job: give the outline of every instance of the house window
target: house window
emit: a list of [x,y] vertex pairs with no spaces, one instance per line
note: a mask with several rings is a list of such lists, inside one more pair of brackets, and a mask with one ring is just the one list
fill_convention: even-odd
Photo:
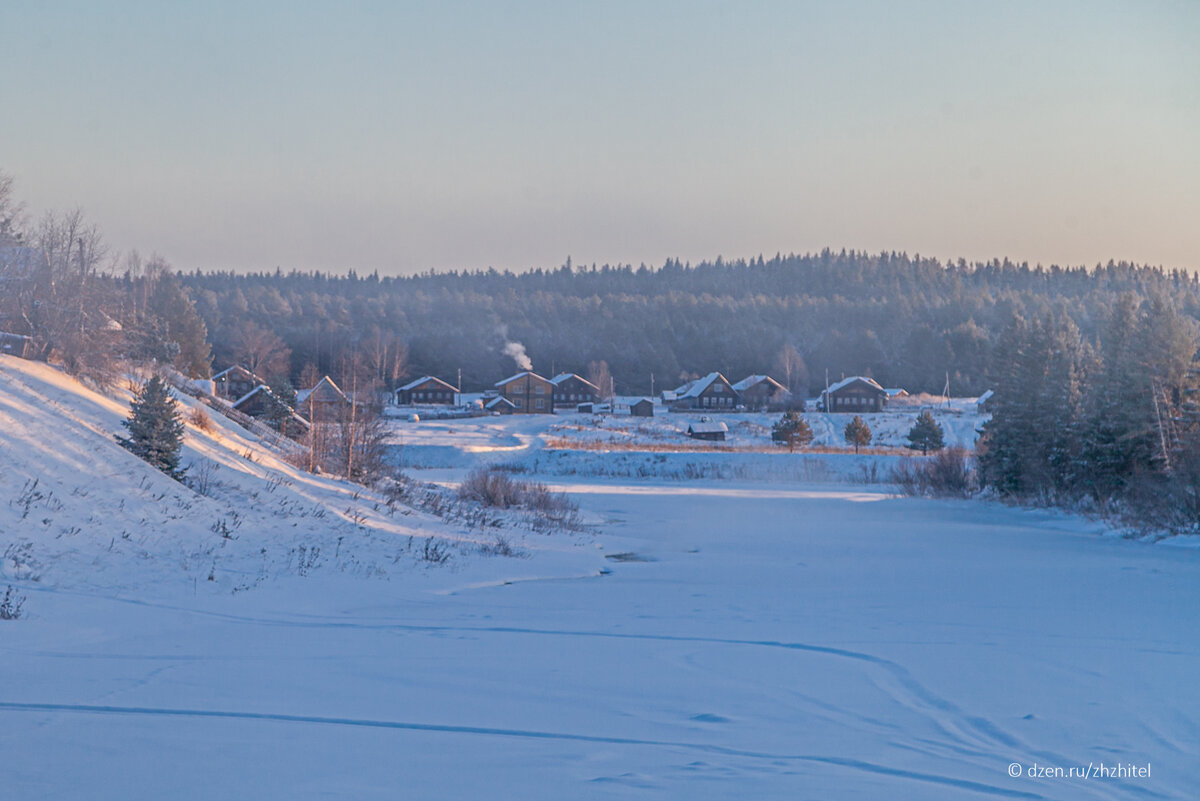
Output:
[[523,408],[523,399],[519,398],[516,398],[512,401],[517,409]]
[[544,399],[538,397],[535,402],[535,408],[539,410],[544,409]]
[[539,384],[535,388],[535,394],[539,395],[544,394],[544,386],[543,386]]
[[714,386],[713,390],[715,393],[719,393],[723,392],[723,385],[719,384],[714,384]]

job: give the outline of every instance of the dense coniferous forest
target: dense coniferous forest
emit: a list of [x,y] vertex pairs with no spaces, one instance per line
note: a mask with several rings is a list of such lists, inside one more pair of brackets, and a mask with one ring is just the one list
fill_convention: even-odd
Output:
[[192,273],[181,277],[208,329],[218,367],[247,358],[248,343],[261,343],[264,330],[277,337],[290,352],[287,368],[296,378],[309,362],[332,374],[348,349],[375,355],[378,362],[393,362],[388,347],[407,353],[406,375],[436,374],[453,380],[461,367],[465,387],[488,385],[514,370],[514,361],[500,352],[508,340],[522,343],[540,373],[567,370],[584,373],[590,361],[607,361],[620,393],[648,393],[652,373],[658,390],[676,385],[683,378],[719,369],[734,380],[750,373],[781,374],[780,354],[791,344],[804,360],[791,369],[794,389],[811,391],[845,374],[864,374],[913,392],[941,392],[948,375],[953,394],[974,395],[990,387],[992,351],[1012,317],[1035,319],[1053,312],[1073,319],[1085,340],[1095,341],[1119,296],[1168,298],[1185,316],[1200,316],[1200,288],[1194,275],[1120,263],[1085,269],[1044,268],[1006,262],[942,264],[936,260],[894,253],[828,252],[686,265],[671,260],[662,267],[564,267],[518,274],[503,272],[434,273],[402,278],[279,272],[262,274]]

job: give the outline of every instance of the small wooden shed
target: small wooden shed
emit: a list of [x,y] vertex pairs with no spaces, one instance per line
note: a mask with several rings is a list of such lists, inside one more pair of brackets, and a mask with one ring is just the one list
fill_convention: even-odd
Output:
[[654,417],[654,404],[652,400],[648,398],[643,398],[630,405],[630,415],[638,417]]
[[688,436],[694,439],[710,441],[724,441],[728,430],[727,425],[723,422],[716,422],[708,420],[703,420],[689,424],[687,432]]

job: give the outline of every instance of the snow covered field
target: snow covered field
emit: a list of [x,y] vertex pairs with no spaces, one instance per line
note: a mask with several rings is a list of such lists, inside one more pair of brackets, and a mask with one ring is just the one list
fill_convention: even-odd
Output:
[[[821,483],[561,477],[550,479],[577,499],[600,533],[524,537],[525,558],[483,557],[453,525],[416,513],[388,515],[338,481],[295,474],[234,428],[189,437],[189,453],[222,460],[223,492],[194,498],[107,445],[123,411],[42,368],[0,358],[0,548],[23,542],[32,559],[6,558],[0,580],[28,598],[22,619],[0,622],[0,740],[5,798],[753,798],[758,799],[1193,798],[1200,774],[1200,550],[1126,542],[1076,518],[980,503],[897,499],[882,487]],[[542,423],[504,419],[473,430],[456,463],[426,474],[453,482],[473,460],[525,449]],[[1150,766],[1150,778],[1029,778],[1030,766],[1079,770],[1100,764]],[[25,517],[12,502],[34,468],[63,504],[51,514],[35,504]],[[409,537],[435,536],[455,545],[454,558],[440,567],[423,563],[403,548]],[[231,542],[203,525],[235,502],[252,510]],[[297,570],[295,548],[339,549],[343,555]],[[280,492],[328,513],[295,519],[280,513]],[[439,447],[434,426],[405,428],[407,445]],[[233,549],[209,583],[210,558]],[[95,521],[71,536],[62,527]]]

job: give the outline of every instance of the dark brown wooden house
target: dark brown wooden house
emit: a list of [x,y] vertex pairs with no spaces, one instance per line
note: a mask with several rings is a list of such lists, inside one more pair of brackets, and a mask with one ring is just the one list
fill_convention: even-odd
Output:
[[671,404],[671,411],[731,411],[739,405],[740,401],[737,393],[721,373],[713,372],[704,377],[688,383],[674,390],[674,399]]
[[581,403],[595,403],[601,400],[601,390],[593,384],[575,373],[561,373],[549,380],[555,386],[554,393],[554,403],[555,407],[574,408]]
[[249,393],[236,401],[233,405],[234,410],[258,419],[262,419],[285,436],[297,438],[307,432],[310,427],[308,421],[299,415],[280,398],[275,395],[266,385],[259,385]]
[[300,412],[312,423],[330,423],[341,419],[342,415],[348,410],[351,404],[350,398],[343,392],[329,376],[324,376],[313,388],[297,391],[297,400]]
[[499,394],[513,404],[515,414],[553,414],[555,385],[547,379],[530,371],[524,371],[494,384]]
[[396,403],[403,405],[453,405],[456,401],[457,389],[447,382],[433,376],[425,376],[403,385],[395,391]]
[[505,415],[513,414],[516,410],[516,406],[513,402],[502,396],[496,396],[484,404],[485,411],[496,414]]
[[0,332],[0,353],[24,359],[32,359],[36,351],[32,337],[4,332]]
[[821,393],[820,400],[821,411],[840,413],[882,412],[886,405],[887,393],[883,387],[871,378],[860,376],[853,376],[837,382]]
[[237,401],[250,393],[257,387],[267,383],[249,370],[240,365],[234,365],[214,375],[213,380],[217,395],[232,401]]
[[790,391],[779,382],[767,375],[752,375],[732,385],[734,390],[738,393],[741,404],[750,410],[758,411],[783,409],[789,404],[791,397]]
[[654,404],[652,400],[648,398],[643,398],[630,405],[630,412],[632,416],[641,417],[654,417]]

